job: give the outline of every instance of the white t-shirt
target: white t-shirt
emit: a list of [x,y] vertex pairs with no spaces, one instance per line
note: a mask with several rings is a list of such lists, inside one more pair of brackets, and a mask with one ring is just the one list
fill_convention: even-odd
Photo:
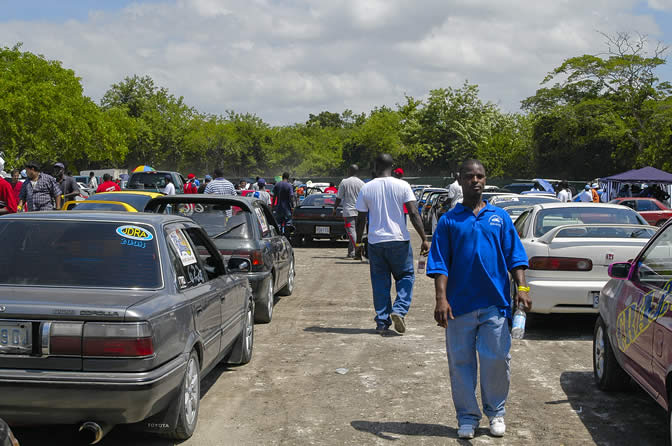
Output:
[[355,217],[358,213],[356,207],[357,198],[361,189],[365,184],[362,180],[355,176],[352,176],[342,180],[338,187],[337,198],[340,198],[343,210],[342,217]]
[[175,187],[173,183],[168,183],[164,188],[163,193],[167,195],[176,195],[176,191]]
[[571,194],[568,189],[563,189],[558,193],[557,198],[562,202],[569,202],[571,199]]
[[411,239],[406,226],[403,207],[406,202],[416,201],[416,198],[409,184],[405,181],[392,177],[381,177],[370,181],[363,186],[356,201],[356,210],[360,212],[368,212],[369,226],[368,239],[371,244],[394,241],[407,241]]
[[592,202],[593,196],[592,198],[592,194],[590,190],[584,190],[584,191],[580,193],[579,197],[581,202]]
[[463,196],[463,191],[461,186],[456,179],[448,188],[448,196],[451,201],[450,209],[454,208],[457,204],[462,202]]

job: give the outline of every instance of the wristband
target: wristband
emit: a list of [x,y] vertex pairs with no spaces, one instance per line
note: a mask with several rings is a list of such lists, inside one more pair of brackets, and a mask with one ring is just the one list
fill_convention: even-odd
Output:
[[530,292],[530,287],[528,286],[518,286],[518,291],[529,292]]

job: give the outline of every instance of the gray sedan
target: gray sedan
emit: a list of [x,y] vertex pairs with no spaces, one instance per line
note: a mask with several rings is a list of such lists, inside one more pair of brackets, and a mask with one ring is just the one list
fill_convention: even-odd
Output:
[[80,434],[95,443],[115,424],[138,423],[141,428],[177,439],[188,439],[196,428],[200,398],[200,379],[221,360],[237,364],[250,362],[253,347],[254,301],[247,277],[228,271],[219,252],[202,228],[187,218],[165,215],[108,212],[90,213],[71,211],[6,216],[0,219],[0,239],[8,255],[0,257],[0,416],[10,424],[80,424]]

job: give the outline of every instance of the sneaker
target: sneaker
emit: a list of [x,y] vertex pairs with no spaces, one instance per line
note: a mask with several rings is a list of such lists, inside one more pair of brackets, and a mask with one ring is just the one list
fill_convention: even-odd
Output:
[[473,439],[475,434],[475,427],[471,425],[467,424],[461,426],[460,425],[457,433],[459,438],[464,439]]
[[378,325],[376,328],[376,333],[382,335],[382,336],[389,335],[390,333],[389,326],[385,325]]
[[501,417],[493,417],[490,421],[490,434],[496,437],[501,437],[505,434],[506,428],[505,421],[504,423],[504,418],[500,416]]
[[394,325],[395,330],[399,333],[401,334],[405,333],[406,329],[406,325],[405,322],[404,317],[396,313],[392,313],[390,316]]

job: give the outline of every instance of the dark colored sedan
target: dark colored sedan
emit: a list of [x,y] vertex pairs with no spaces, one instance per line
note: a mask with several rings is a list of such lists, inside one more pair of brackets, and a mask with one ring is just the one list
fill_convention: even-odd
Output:
[[248,363],[252,356],[254,299],[246,276],[229,271],[214,244],[200,226],[188,218],[140,213],[82,213],[64,212],[14,214],[0,219],[0,236],[5,250],[13,255],[0,258],[0,416],[10,424],[80,424],[80,431],[91,440],[100,439],[113,425],[142,422],[138,427],[176,439],[188,439],[196,429],[200,399],[200,379],[222,360],[237,364]]
[[239,272],[244,272],[248,278],[253,291],[255,302],[255,322],[271,322],[276,295],[289,296],[293,292],[295,276],[295,264],[293,248],[285,236],[281,235],[280,230],[269,208],[263,201],[252,198],[225,196],[214,194],[185,194],[181,195],[159,197],[152,200],[146,206],[147,212],[171,213],[189,217],[204,228],[228,263],[230,268]]
[[599,296],[599,316],[595,325],[593,349],[594,377],[599,388],[603,390],[617,390],[626,388],[631,378],[651,396],[667,413],[668,445],[672,440],[672,353],[672,231],[672,226],[669,222],[655,234],[633,261],[613,264],[609,266],[609,275],[612,279],[604,286]]
[[292,218],[295,231],[293,237],[296,243],[303,241],[309,242],[315,239],[329,239],[333,241],[346,238],[345,226],[342,214],[342,207],[339,206],[335,214],[333,212],[333,208],[336,198],[335,194],[316,193],[306,197],[301,204],[294,209]]

